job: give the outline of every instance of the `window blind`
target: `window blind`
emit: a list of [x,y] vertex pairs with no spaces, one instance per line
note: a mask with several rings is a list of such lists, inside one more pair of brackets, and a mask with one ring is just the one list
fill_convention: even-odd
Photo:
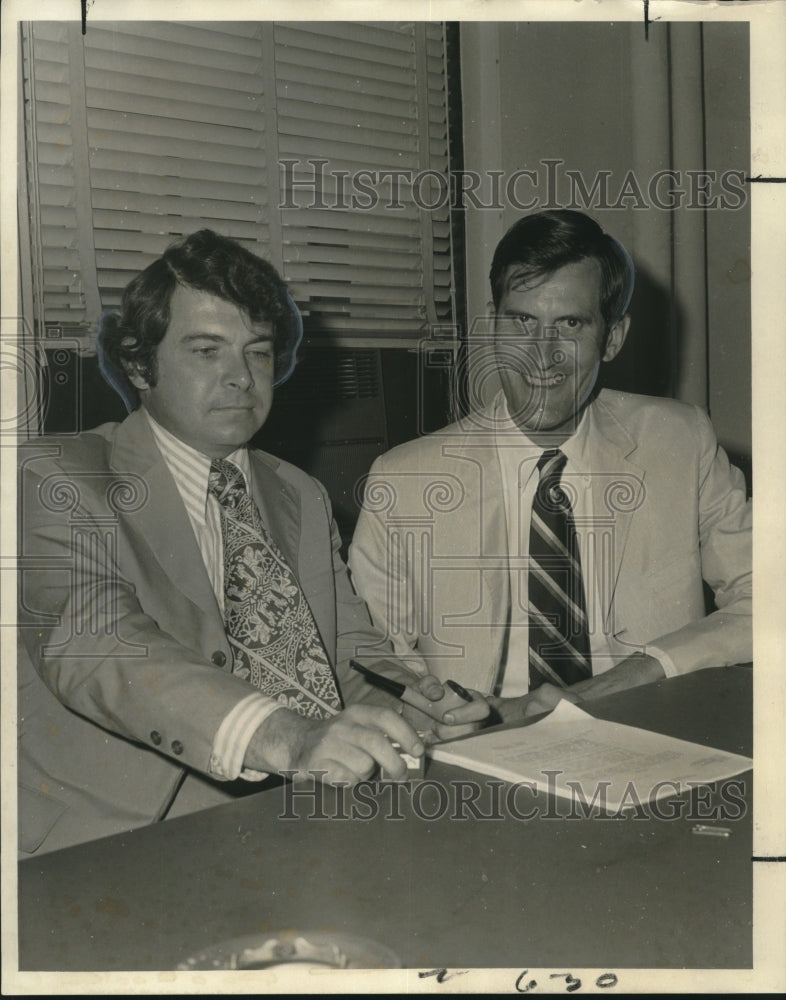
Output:
[[[431,212],[416,203],[427,200],[418,189],[419,178],[429,169],[447,175],[447,126],[442,25],[292,25],[276,25],[276,72],[279,154],[281,161],[303,164],[291,174],[299,186],[288,191],[283,203],[301,206],[282,210],[285,270],[293,283],[296,299],[326,326],[369,332],[380,327],[405,333],[450,317],[450,237],[448,200]],[[320,202],[327,207],[309,211],[303,208],[316,199],[306,180],[320,176]],[[307,165],[314,154],[328,163],[322,169]],[[374,176],[358,190],[361,169]],[[400,172],[383,180],[386,169]],[[341,171],[350,174],[341,183]]]
[[[304,314],[307,335],[409,341],[425,334],[430,324],[450,322],[453,314],[448,175],[448,138],[444,32],[442,24],[92,22],[85,37],[76,23],[34,22],[22,26],[26,150],[37,307],[36,328],[89,332],[103,309],[118,305],[123,286],[174,239],[205,225],[239,240],[278,266]],[[386,176],[398,170],[395,191]]]

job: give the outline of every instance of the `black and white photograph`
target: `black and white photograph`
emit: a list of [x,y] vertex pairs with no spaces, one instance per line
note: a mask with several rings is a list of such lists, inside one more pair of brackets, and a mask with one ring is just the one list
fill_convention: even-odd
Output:
[[786,987],[786,800],[779,765],[784,758],[783,492],[786,281],[786,10],[783,5],[631,0],[404,4],[395,12],[372,5],[11,0],[2,7],[1,537],[3,993],[8,994],[782,992]]

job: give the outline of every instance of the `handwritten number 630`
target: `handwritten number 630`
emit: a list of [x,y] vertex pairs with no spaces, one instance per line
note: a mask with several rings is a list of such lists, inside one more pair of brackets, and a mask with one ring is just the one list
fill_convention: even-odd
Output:
[[[552,973],[548,978],[553,979],[564,978],[566,992],[573,992],[581,989],[582,981],[569,973]],[[533,979],[527,980],[529,970],[523,970],[516,981],[515,987],[517,991],[523,993],[535,990],[539,984]],[[612,988],[618,984],[617,975],[609,972],[600,975],[595,982],[595,986],[601,989]]]

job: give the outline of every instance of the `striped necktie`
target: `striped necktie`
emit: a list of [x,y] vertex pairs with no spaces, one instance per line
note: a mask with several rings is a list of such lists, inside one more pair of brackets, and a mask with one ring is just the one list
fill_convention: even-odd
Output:
[[546,681],[563,687],[592,676],[585,599],[577,537],[569,498],[559,481],[567,459],[560,450],[545,451],[538,462],[539,483],[533,500],[530,529],[528,586],[529,636],[529,685],[530,691]]
[[227,635],[233,652],[233,672],[247,680],[264,694],[306,717],[317,719],[329,717],[341,710],[342,704],[334,676],[312,614],[298,581],[278,547],[263,524],[256,505],[246,489],[242,473],[234,464],[223,459],[214,459],[209,473],[208,490],[219,501],[224,555],[224,616]]

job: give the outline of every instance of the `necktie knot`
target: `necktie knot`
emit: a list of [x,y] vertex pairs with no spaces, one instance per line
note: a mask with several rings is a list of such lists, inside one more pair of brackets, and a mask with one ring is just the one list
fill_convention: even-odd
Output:
[[570,499],[561,484],[561,476],[567,461],[567,456],[558,449],[550,449],[543,453],[537,463],[537,468],[540,476],[537,491],[537,502],[541,504],[544,509],[551,512],[563,512],[571,510]]
[[239,499],[246,495],[246,489],[243,475],[239,468],[231,462],[225,459],[217,458],[212,461],[208,478],[208,490],[219,502],[222,506],[235,507]]
[[560,475],[566,463],[567,459],[566,455],[556,448],[544,451],[538,461],[537,466],[541,479],[553,475]]

